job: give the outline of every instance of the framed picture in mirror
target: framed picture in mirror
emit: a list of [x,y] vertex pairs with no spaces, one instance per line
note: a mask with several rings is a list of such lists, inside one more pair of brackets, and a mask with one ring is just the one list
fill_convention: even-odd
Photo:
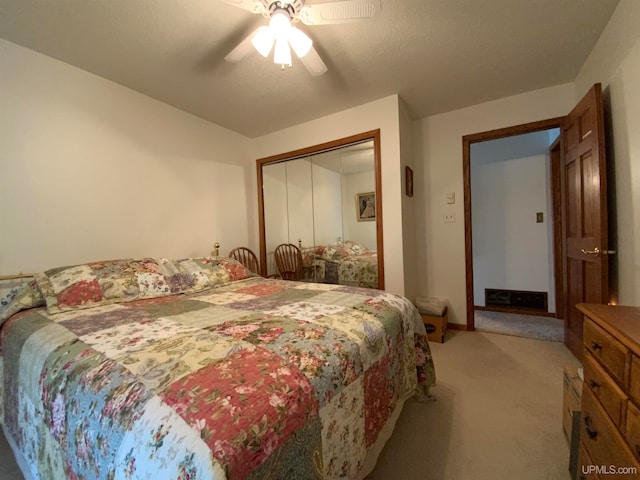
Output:
[[364,193],[360,193],[356,194],[356,199],[357,217],[358,221],[374,221],[376,217],[375,207],[376,203],[375,198],[375,192],[368,192]]

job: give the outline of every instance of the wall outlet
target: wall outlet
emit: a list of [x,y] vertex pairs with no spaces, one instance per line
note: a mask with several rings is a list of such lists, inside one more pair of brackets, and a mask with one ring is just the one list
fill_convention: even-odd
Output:
[[455,223],[455,213],[452,212],[444,215],[444,223]]

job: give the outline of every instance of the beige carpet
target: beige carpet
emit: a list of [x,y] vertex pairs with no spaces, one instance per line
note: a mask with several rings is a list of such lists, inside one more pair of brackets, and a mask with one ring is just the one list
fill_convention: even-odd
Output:
[[431,344],[438,380],[433,392],[438,401],[430,404],[421,404],[411,401],[406,404],[393,434],[382,453],[375,469],[367,480],[512,480],[568,480],[569,450],[562,432],[562,371],[565,364],[579,365],[574,356],[560,343],[480,332],[450,331],[444,344]]
[[474,321],[476,330],[494,333],[499,333],[559,342],[564,342],[564,322],[560,319],[549,317],[530,315],[497,312],[482,310],[474,310]]
[[[578,362],[561,343],[479,332],[450,331],[444,344],[431,344],[438,378],[433,393],[438,397],[436,402],[421,404],[411,400],[406,403],[395,430],[368,480],[544,480],[568,480],[569,450],[562,434],[562,370],[564,365]],[[17,480],[21,477],[4,438],[0,433],[0,480]]]

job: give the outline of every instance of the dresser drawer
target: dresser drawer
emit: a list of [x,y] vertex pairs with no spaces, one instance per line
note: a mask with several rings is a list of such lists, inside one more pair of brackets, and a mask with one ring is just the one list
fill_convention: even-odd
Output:
[[583,405],[581,431],[581,439],[595,465],[612,465],[618,467],[636,467],[640,472],[640,465],[626,443],[624,438],[604,411],[595,397],[588,388],[584,388],[582,398]]
[[635,400],[636,404],[640,405],[640,359],[637,355],[632,355],[631,365],[630,372],[629,395],[631,398]]
[[636,457],[640,460],[640,411],[633,403],[629,402],[627,414],[625,434],[629,445]]
[[620,387],[613,381],[587,350],[584,356],[584,384],[598,399],[604,409],[616,425],[620,428],[624,427],[625,412],[627,397]]
[[594,466],[595,465],[593,461],[590,457],[585,447],[584,443],[581,442],[579,449],[578,463],[577,472],[576,476],[578,480],[599,480],[599,477],[596,472]]
[[628,349],[592,321],[587,317],[585,317],[583,332],[584,343],[586,350],[594,356],[614,378],[619,384],[624,386],[626,364],[629,353]]

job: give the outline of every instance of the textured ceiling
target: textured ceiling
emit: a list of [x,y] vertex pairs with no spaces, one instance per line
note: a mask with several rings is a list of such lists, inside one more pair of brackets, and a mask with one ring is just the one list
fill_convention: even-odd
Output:
[[313,78],[295,57],[293,67],[284,70],[255,53],[236,65],[225,62],[223,58],[241,40],[266,19],[217,0],[0,0],[0,37],[81,68],[252,138],[397,93],[404,99],[412,116],[417,118],[573,80],[615,8],[619,0],[382,0],[382,14],[364,22],[335,25],[300,26],[313,40],[316,49],[330,70],[323,75]]

